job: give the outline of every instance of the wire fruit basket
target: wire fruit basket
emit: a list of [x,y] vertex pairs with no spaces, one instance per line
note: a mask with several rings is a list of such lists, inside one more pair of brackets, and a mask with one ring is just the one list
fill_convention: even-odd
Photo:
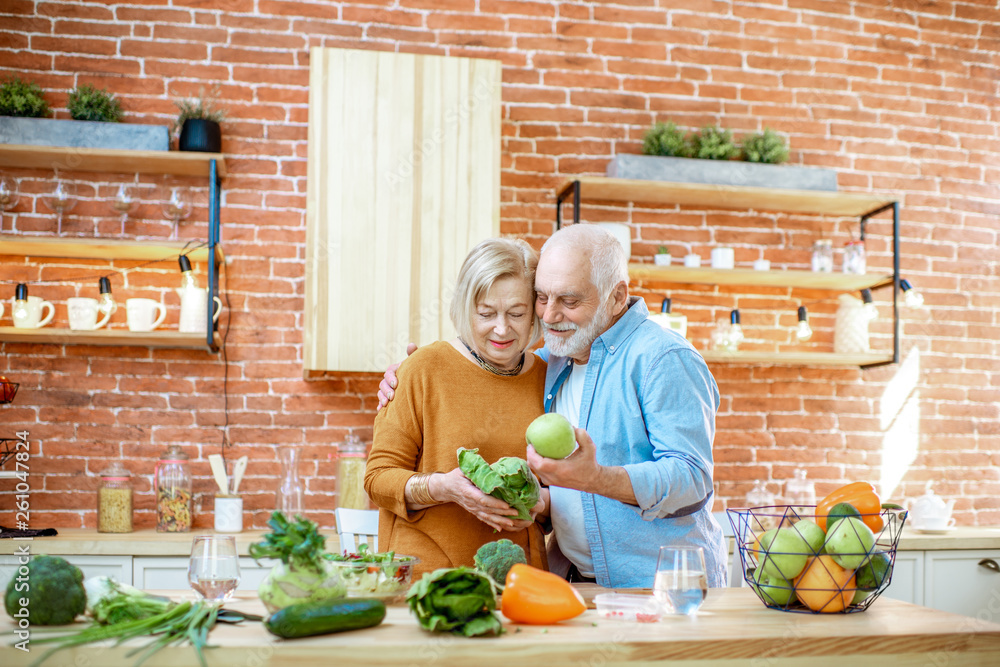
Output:
[[898,542],[908,512],[897,506],[884,507],[879,513],[866,514],[818,516],[814,505],[795,505],[726,510],[735,535],[745,581],[767,607],[789,612],[808,613],[851,613],[865,611],[890,584]]
[[8,380],[4,377],[0,377],[0,404],[5,404],[12,403],[16,395],[19,384]]

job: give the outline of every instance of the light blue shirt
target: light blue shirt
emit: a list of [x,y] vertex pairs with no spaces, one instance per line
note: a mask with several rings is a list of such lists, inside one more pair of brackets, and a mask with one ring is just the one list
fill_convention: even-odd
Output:
[[[633,297],[626,313],[592,344],[580,407],[580,424],[594,440],[600,465],[623,467],[629,475],[638,507],[594,494],[582,493],[583,517],[597,583],[608,588],[652,587],[660,545],[700,545],[705,551],[709,587],[725,587],[727,554],[722,530],[712,515],[714,418],[720,402],[717,385],[701,355],[678,332],[666,331],[647,319],[648,311],[643,300]],[[556,393],[568,376],[572,359],[553,356],[545,349],[540,352],[547,362],[545,409],[550,412]]]

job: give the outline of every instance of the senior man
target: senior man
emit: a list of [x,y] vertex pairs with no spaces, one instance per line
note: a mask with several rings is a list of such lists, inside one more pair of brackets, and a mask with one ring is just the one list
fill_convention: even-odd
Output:
[[[549,568],[573,581],[593,581],[608,588],[652,587],[659,546],[699,546],[704,549],[709,587],[726,586],[726,549],[722,531],[711,512],[715,414],[719,405],[718,388],[702,357],[682,336],[650,322],[644,300],[628,295],[627,257],[617,239],[597,225],[571,225],[556,232],[542,247],[535,279],[537,312],[543,323],[545,346],[539,353],[548,363],[544,408],[564,415],[576,428],[578,448],[563,460],[544,459],[528,446],[527,461],[549,490],[553,536],[549,545]],[[391,368],[381,386],[380,401],[390,399],[395,378]]]

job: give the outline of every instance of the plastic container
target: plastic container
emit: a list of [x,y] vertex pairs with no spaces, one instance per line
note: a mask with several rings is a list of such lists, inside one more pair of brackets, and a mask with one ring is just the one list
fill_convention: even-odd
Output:
[[161,457],[154,468],[154,486],[156,498],[157,514],[156,532],[189,532],[192,524],[192,482],[187,455],[177,446],[171,446]]
[[133,531],[133,487],[131,479],[131,474],[120,462],[116,462],[100,473],[97,498],[98,532],[105,533],[127,533]]
[[598,616],[605,619],[639,623],[651,623],[660,621],[666,611],[663,607],[653,596],[615,593],[597,594],[594,599]]

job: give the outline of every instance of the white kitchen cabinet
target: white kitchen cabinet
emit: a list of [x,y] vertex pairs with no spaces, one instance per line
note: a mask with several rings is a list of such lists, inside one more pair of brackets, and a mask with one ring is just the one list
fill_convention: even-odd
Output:
[[[145,557],[137,556],[132,559],[131,576],[135,586],[142,589],[179,590],[190,589],[187,573],[188,557]],[[276,561],[261,561],[260,566],[251,558],[239,558],[241,581],[237,590],[256,590]]]
[[922,602],[925,606],[994,622],[1000,622],[1000,550],[948,550],[944,551],[928,551],[924,553],[925,572],[924,576],[925,588]]
[[897,551],[895,558],[890,585],[881,595],[893,599],[921,605],[924,595],[924,552],[916,551]]
[[[128,556],[110,555],[73,555],[71,556],[60,556],[81,569],[85,579],[94,576],[105,575],[113,578],[120,582],[132,584],[133,580],[132,558]],[[14,574],[19,566],[18,555],[1,555],[0,560],[0,581],[5,585]],[[43,555],[35,548],[32,552],[32,556]]]

